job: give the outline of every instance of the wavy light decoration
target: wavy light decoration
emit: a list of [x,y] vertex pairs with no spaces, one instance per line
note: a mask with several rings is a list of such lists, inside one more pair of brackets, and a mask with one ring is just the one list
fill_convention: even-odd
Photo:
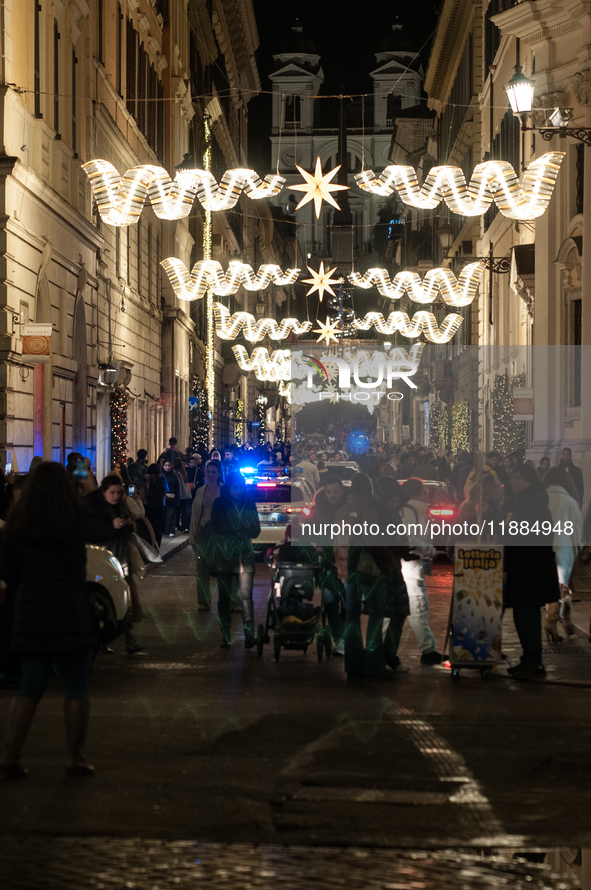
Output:
[[256,378],[263,381],[276,382],[281,380],[286,381],[291,381],[291,350],[276,350],[270,355],[266,347],[255,347],[250,358],[245,347],[240,345],[234,345],[232,350],[241,370],[250,372],[254,370]]
[[406,294],[415,302],[424,304],[434,302],[440,294],[448,305],[459,307],[470,305],[474,301],[483,267],[480,261],[466,265],[457,279],[451,270],[442,268],[429,270],[422,281],[417,273],[405,271],[396,274],[392,282],[386,269],[376,268],[369,269],[364,275],[353,272],[348,276],[348,280],[357,287],[368,289],[375,285],[381,295],[397,300]]
[[262,180],[255,171],[248,169],[232,169],[225,172],[219,184],[211,172],[197,169],[179,171],[173,182],[164,168],[154,165],[142,165],[130,168],[121,176],[111,163],[102,159],[94,159],[81,166],[89,178],[101,219],[106,223],[116,226],[125,226],[137,223],[145,203],[148,198],[157,217],[168,220],[178,220],[188,216],[196,197],[205,209],[213,212],[228,210],[235,206],[243,191],[252,201],[279,195],[286,181],[282,176],[269,174]]
[[284,318],[278,323],[275,319],[267,318],[257,320],[252,314],[245,312],[237,312],[231,316],[227,307],[220,303],[216,303],[214,309],[215,316],[216,332],[221,339],[234,340],[241,332],[246,340],[255,343],[268,336],[273,340],[284,340],[292,333],[298,336],[307,333],[312,327],[312,321],[300,322],[294,318]]
[[386,321],[380,312],[368,312],[363,319],[355,319],[352,324],[357,328],[363,330],[369,330],[373,324],[377,332],[387,335],[391,335],[398,330],[406,337],[413,338],[423,333],[430,342],[440,344],[449,342],[462,324],[463,319],[461,315],[453,313],[446,315],[440,327],[433,313],[422,310],[415,313],[411,321],[407,313],[400,311],[391,312]]
[[397,190],[403,202],[416,208],[433,210],[443,199],[452,212],[467,216],[482,216],[494,200],[502,214],[509,218],[522,221],[533,220],[543,215],[550,201],[564,152],[548,152],[530,163],[523,175],[521,185],[512,165],[505,161],[489,161],[476,165],[468,186],[461,168],[450,166],[439,166],[431,168],[422,186],[419,185],[415,169],[411,166],[401,165],[388,165],[378,177],[371,171],[365,171],[355,176],[356,183],[362,190],[385,197]]
[[284,273],[278,265],[268,264],[261,266],[256,275],[250,265],[235,261],[230,262],[228,269],[225,273],[219,261],[207,260],[196,262],[190,274],[185,264],[179,259],[170,257],[163,260],[161,264],[165,270],[175,294],[180,299],[190,301],[202,298],[210,285],[214,295],[223,296],[235,294],[241,286],[250,291],[257,291],[265,288],[272,282],[279,286],[291,285],[298,279],[300,268],[289,269]]

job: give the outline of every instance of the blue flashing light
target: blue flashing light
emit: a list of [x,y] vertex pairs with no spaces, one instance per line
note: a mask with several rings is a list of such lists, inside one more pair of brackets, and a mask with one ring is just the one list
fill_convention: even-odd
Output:
[[256,475],[258,471],[256,467],[248,466],[244,467],[242,467],[240,471],[245,476],[249,476]]
[[352,431],[347,437],[346,441],[347,449],[354,454],[363,454],[370,448],[370,438],[362,431]]

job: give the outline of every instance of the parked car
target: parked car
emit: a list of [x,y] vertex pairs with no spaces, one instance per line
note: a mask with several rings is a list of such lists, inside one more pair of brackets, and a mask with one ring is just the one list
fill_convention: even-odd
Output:
[[129,587],[126,581],[122,567],[118,559],[105,547],[93,545],[86,545],[86,576],[87,584],[94,593],[99,621],[103,626],[103,632],[101,636],[101,642],[109,642],[121,635],[129,622],[131,610],[131,599]]
[[[459,512],[459,505],[454,496],[450,485],[444,481],[422,480],[423,485],[429,496],[429,505],[427,511],[428,518],[436,522],[443,521],[453,523]],[[406,480],[400,480],[399,484],[403,485]]]

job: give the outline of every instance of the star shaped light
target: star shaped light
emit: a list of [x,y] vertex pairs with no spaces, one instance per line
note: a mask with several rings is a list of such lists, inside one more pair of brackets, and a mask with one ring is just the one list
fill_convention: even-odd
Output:
[[331,285],[339,283],[339,280],[329,278],[331,274],[336,271],[336,267],[329,270],[325,271],[323,261],[321,261],[319,272],[315,272],[311,267],[307,267],[312,276],[312,279],[304,279],[302,283],[308,283],[313,285],[307,293],[308,296],[317,291],[319,292],[319,301],[322,302],[325,289],[330,295],[337,296],[332,289]]
[[297,169],[306,181],[305,185],[295,185],[291,186],[292,189],[306,193],[295,209],[297,210],[313,199],[315,206],[316,218],[319,217],[323,199],[339,210],[341,209],[330,193],[339,190],[346,190],[350,187],[344,185],[330,184],[331,180],[340,168],[340,165],[336,167],[330,172],[323,175],[320,158],[317,156],[314,177],[297,165]]
[[338,343],[338,339],[337,335],[338,331],[339,319],[337,318],[331,321],[328,319],[325,323],[318,321],[319,325],[319,329],[315,329],[314,332],[320,334],[317,340],[317,343],[325,339],[328,346],[333,339],[335,343]]

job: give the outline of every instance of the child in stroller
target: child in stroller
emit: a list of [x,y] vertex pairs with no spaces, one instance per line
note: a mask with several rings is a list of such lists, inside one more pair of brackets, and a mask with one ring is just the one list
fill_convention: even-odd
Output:
[[[333,637],[326,625],[327,618],[338,643],[342,635],[342,621],[340,615],[340,582],[333,563],[332,548],[296,545],[291,542],[291,525],[286,528],[285,542],[266,555],[271,571],[271,582],[265,626],[259,625],[257,637],[257,652],[262,654],[264,644],[269,641],[269,629],[274,629],[274,659],[279,660],[281,648],[306,650],[316,637],[318,659],[322,660],[323,653],[330,655],[333,648]],[[322,606],[314,606],[312,602],[317,586],[323,591]]]

